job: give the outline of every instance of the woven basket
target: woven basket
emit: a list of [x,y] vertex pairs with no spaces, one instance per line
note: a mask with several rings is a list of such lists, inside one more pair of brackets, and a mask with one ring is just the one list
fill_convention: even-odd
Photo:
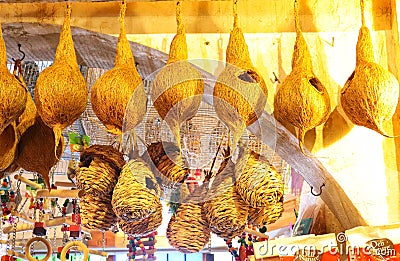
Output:
[[[21,82],[12,74],[10,72],[7,67],[7,59],[6,46],[4,41],[2,32],[0,32],[0,133],[2,133],[8,125],[17,120],[18,118],[23,112],[25,108],[27,100],[26,89],[22,82]],[[1,23],[0,28],[1,30]]]
[[171,142],[156,142],[148,146],[147,149],[142,156],[142,158],[151,168],[156,177],[160,184],[166,187],[171,187],[173,188],[178,186],[177,182],[178,183],[183,183],[186,179],[190,171],[187,167],[187,161],[180,152],[179,148],[175,144]]
[[157,228],[161,225],[162,221],[162,208],[161,208],[143,220],[139,221],[131,221],[133,222],[120,220],[119,219],[118,224],[120,229],[126,234],[130,236],[141,236],[146,235],[157,230]]
[[282,177],[272,165],[264,158],[263,158],[258,154],[252,151],[245,150],[240,153],[235,169],[235,175],[237,176],[236,187],[238,193],[240,194],[244,201],[252,207],[264,207],[279,202],[283,196],[284,188]]
[[271,224],[277,221],[282,215],[284,209],[283,206],[283,198],[282,196],[282,200],[274,204],[272,204],[268,206],[260,208],[249,208],[248,223],[256,227],[261,228],[264,226]]
[[18,155],[16,162],[20,167],[28,171],[39,173],[43,178],[47,188],[50,189],[49,173],[52,167],[56,164],[63,153],[64,149],[64,138],[61,136],[58,146],[56,155],[54,155],[54,149],[55,143],[54,138],[54,134],[51,128],[46,125],[39,116],[37,116],[34,124],[27,129],[22,135],[18,144]]
[[[91,91],[91,101],[93,110],[99,119],[105,126],[108,132],[115,134],[122,134],[125,112],[129,117],[126,118],[129,129],[133,128],[141,122],[146,112],[147,98],[142,80],[135,66],[134,55],[133,57],[129,42],[126,36],[125,21],[126,3],[125,1],[121,3],[120,20],[120,33],[117,46],[117,50],[114,68],[103,74],[94,84]],[[127,107],[130,102],[134,103],[129,105],[132,109],[127,112]]]
[[68,3],[59,43],[57,47],[53,64],[41,72],[37,80],[35,88],[35,101],[38,112],[44,122],[53,129],[55,136],[55,152],[58,145],[62,136],[62,130],[73,123],[83,113],[86,108],[88,97],[88,92],[85,80],[78,66],[70,26],[71,3]]
[[[162,208],[159,197],[160,190],[152,173],[147,164],[140,160],[130,160],[123,168],[113,193],[112,204],[114,211],[121,220],[128,221],[140,221],[157,211],[157,209]],[[136,176],[145,178],[136,179]],[[144,183],[139,182],[141,179]]]
[[330,100],[329,95],[326,89],[313,72],[312,61],[311,55],[306,42],[301,31],[299,23],[298,8],[297,0],[295,2],[295,25],[297,34],[292,61],[292,71],[284,80],[277,90],[274,100],[274,115],[277,120],[281,122],[287,122],[299,129],[298,135],[299,145],[301,150],[305,154],[303,146],[305,133],[310,130],[323,123],[328,119],[330,112]]
[[193,253],[198,252],[204,248],[210,238],[210,230],[205,218],[202,212],[202,204],[183,203],[172,216],[168,224],[166,235],[168,239],[170,245],[181,252],[186,253]]
[[257,69],[253,66],[245,39],[242,31],[239,27],[237,9],[237,1],[234,1],[234,25],[230,35],[229,41],[226,52],[226,66],[219,76],[215,85],[213,94],[214,100],[214,107],[218,116],[229,128],[233,134],[233,153],[240,138],[247,127],[253,123],[260,117],[264,110],[267,100],[268,89],[266,84]]
[[6,170],[13,162],[16,156],[16,155],[18,140],[15,123],[12,123],[7,126],[0,135],[0,171]]
[[230,159],[228,163],[223,169],[220,168],[219,172],[214,180],[207,197],[207,202],[203,205],[203,210],[213,233],[223,238],[229,239],[241,235],[245,228],[247,222],[248,212],[248,205],[244,202],[236,191],[234,183],[234,164]]
[[177,22],[177,33],[172,41],[170,48],[169,58],[166,66],[161,69],[155,77],[151,91],[151,97],[154,107],[160,115],[162,119],[166,121],[176,139],[179,149],[181,149],[180,126],[181,123],[192,118],[196,114],[202,100],[202,95],[204,92],[204,82],[201,73],[187,61],[188,55],[185,31],[182,20],[181,9],[181,2],[178,1],[176,10]]
[[37,114],[37,110],[34,102],[32,98],[30,93],[27,91],[26,93],[27,97],[26,106],[24,111],[18,120],[17,129],[18,137],[21,137],[26,130],[35,123],[36,118]]
[[359,31],[358,41],[356,48],[356,65],[355,70],[346,83],[341,92],[340,101],[343,109],[347,116],[354,124],[366,127],[375,131],[385,136],[389,136],[383,129],[384,122],[392,119],[397,107],[399,95],[399,84],[395,76],[390,72],[375,62],[372,40],[369,30],[365,23],[364,12],[364,1],[361,0],[362,26]]
[[80,212],[82,221],[82,225],[90,229],[96,229],[104,231],[108,230],[116,224],[117,218],[112,209],[111,200],[111,195],[93,196],[89,194],[85,194],[81,199],[80,204]]

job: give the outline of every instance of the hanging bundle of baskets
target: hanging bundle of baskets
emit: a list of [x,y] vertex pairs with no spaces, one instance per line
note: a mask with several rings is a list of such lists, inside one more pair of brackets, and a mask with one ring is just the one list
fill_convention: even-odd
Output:
[[95,229],[104,231],[108,230],[114,226],[117,222],[117,218],[112,208],[111,201],[112,194],[106,195],[102,195],[94,196],[89,194],[85,194],[85,195],[81,197],[80,206],[80,212],[82,221],[82,225],[90,229]]
[[228,163],[219,170],[217,175],[214,180],[207,196],[207,202],[204,204],[203,209],[208,222],[210,225],[211,231],[220,237],[228,239],[240,236],[246,227],[249,209],[248,205],[242,200],[241,196],[237,193],[236,188],[234,174],[234,163],[229,159],[227,159]]
[[[23,83],[19,80],[12,74],[10,72],[7,67],[7,59],[6,46],[4,41],[2,32],[0,32],[0,134],[12,123],[16,121],[23,112],[25,108],[27,100],[26,88]],[[3,147],[2,143],[0,143],[0,147]]]
[[155,108],[161,117],[169,126],[177,142],[179,149],[181,149],[180,126],[181,123],[192,118],[196,114],[202,100],[202,96],[204,92],[204,83],[201,73],[188,62],[188,54],[185,30],[182,19],[181,8],[181,1],[178,1],[176,9],[177,25],[177,33],[171,43],[168,62],[166,66],[161,69],[156,76],[151,91],[151,97]]
[[114,211],[118,217],[120,219],[124,221],[140,221],[148,217],[162,207],[160,200],[160,189],[148,165],[139,159],[132,159],[122,169],[117,185],[115,187],[112,198],[112,204]]
[[39,173],[42,176],[46,186],[49,190],[51,187],[49,177],[49,173],[52,167],[58,162],[58,158],[60,158],[64,150],[64,141],[63,136],[59,138],[58,146],[55,154],[54,155],[55,137],[51,128],[46,125],[37,114],[33,125],[26,129],[20,138],[18,145],[18,155],[16,162],[20,167],[28,171]]
[[375,131],[385,136],[388,136],[383,129],[383,123],[392,119],[397,107],[399,95],[399,83],[393,74],[375,62],[373,46],[370,31],[366,25],[364,9],[364,1],[361,0],[362,26],[359,31],[358,41],[356,48],[356,66],[354,71],[347,81],[341,92],[340,100],[342,108],[347,116],[354,124],[366,127]]
[[242,150],[239,156],[236,166],[235,165],[236,187],[237,191],[241,196],[244,201],[252,207],[264,207],[273,204],[275,204],[281,200],[284,190],[284,186],[282,177],[278,171],[272,166],[268,160],[256,153],[250,150]]
[[248,223],[256,227],[261,228],[267,225],[271,224],[275,222],[281,217],[284,210],[283,205],[283,196],[280,201],[274,204],[269,205],[265,207],[255,208],[249,208]]
[[301,150],[305,154],[303,146],[305,133],[323,123],[328,119],[330,112],[330,100],[328,92],[324,86],[316,76],[313,71],[312,60],[311,55],[304,37],[300,28],[298,0],[295,0],[294,8],[295,10],[295,20],[296,38],[292,60],[292,71],[284,80],[277,90],[274,100],[274,115],[277,120],[284,123],[288,123],[299,129],[298,135],[299,145]]
[[81,152],[79,168],[77,172],[77,183],[79,189],[83,190],[86,194],[97,195],[107,195],[111,193],[118,181],[118,178],[125,163],[123,156],[124,155],[110,145],[93,145]]
[[68,3],[59,43],[56,52],[53,64],[41,72],[36,83],[34,96],[38,112],[45,124],[53,129],[55,136],[55,146],[54,151],[56,151],[62,135],[62,130],[73,123],[82,114],[86,107],[88,99],[88,92],[85,80],[82,75],[77,63],[73,40],[72,39],[70,24],[71,4]]
[[246,127],[252,124],[260,117],[264,110],[267,100],[268,89],[266,84],[260,74],[251,62],[250,56],[247,45],[245,41],[243,33],[239,26],[237,10],[237,0],[234,0],[234,24],[230,36],[226,52],[226,66],[219,76],[214,87],[213,97],[214,107],[219,119],[225,123],[233,134],[233,152]]
[[189,171],[186,160],[181,153],[179,148],[175,144],[171,142],[157,142],[149,145],[146,150],[142,156],[142,158],[151,168],[156,177],[163,186],[170,187],[176,187],[178,183],[183,183],[189,175]]
[[162,208],[160,208],[146,218],[142,220],[138,221],[129,221],[119,220],[118,223],[120,229],[126,234],[130,236],[139,236],[146,235],[157,230],[157,228],[161,225],[162,221]]
[[125,120],[128,128],[131,129],[141,122],[146,112],[147,98],[142,80],[135,66],[135,62],[129,42],[127,39],[124,19],[126,11],[126,1],[121,2],[120,21],[120,33],[118,41],[115,63],[113,68],[105,73],[97,79],[91,90],[91,101],[93,110],[98,118],[104,125],[109,133],[118,134],[122,134],[125,112],[127,116]]

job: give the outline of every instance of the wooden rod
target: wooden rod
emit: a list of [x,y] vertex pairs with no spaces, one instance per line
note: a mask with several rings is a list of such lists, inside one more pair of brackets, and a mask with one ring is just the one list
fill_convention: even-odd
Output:
[[[31,231],[34,229],[34,225],[32,224],[18,224],[16,230],[16,232],[20,232]],[[13,226],[8,226],[3,229],[3,233],[6,234],[14,233],[13,232]]]
[[8,255],[20,258],[26,260],[28,260],[27,256],[21,253],[13,251],[14,250],[8,250]]
[[247,233],[254,235],[258,237],[264,238],[268,238],[268,235],[264,234],[254,230],[247,228],[246,227],[244,231]]
[[11,215],[17,217],[23,221],[27,223],[29,223],[34,224],[36,221],[28,216],[27,214],[23,213],[19,213],[13,210],[11,211]]
[[[22,242],[20,242],[16,241],[15,244],[15,246],[20,246],[24,247],[26,245]],[[6,244],[11,243],[9,240],[0,240],[0,244]]]
[[92,254],[105,257],[108,257],[108,253],[100,251],[99,251],[92,249],[88,249],[89,253]]
[[13,177],[17,180],[19,180],[24,183],[34,188],[39,189],[43,189],[43,186],[42,185],[32,181],[19,175],[16,175]]
[[76,185],[71,182],[66,182],[56,181],[55,184],[55,186],[59,187],[63,187],[76,188]]
[[46,189],[40,189],[42,190],[38,190],[36,194],[36,198],[46,197],[49,198],[77,198],[80,196],[78,195],[80,190],[54,190],[49,191]]

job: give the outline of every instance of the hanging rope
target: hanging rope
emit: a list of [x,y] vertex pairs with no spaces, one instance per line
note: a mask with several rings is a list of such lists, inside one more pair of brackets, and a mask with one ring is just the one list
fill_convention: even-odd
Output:
[[182,13],[181,1],[179,0],[177,3],[176,10],[177,28],[177,33],[180,34],[184,34],[185,32],[184,26],[183,22]]
[[120,5],[120,15],[119,19],[120,25],[120,31],[121,35],[125,35],[126,34],[125,23],[126,8],[126,2],[127,1],[123,0]]
[[300,33],[301,31],[299,15],[299,5],[298,0],[295,0],[294,3],[294,8],[295,24],[295,29],[297,33]]
[[238,0],[234,0],[233,3],[233,10],[234,22],[234,26],[233,24],[234,28],[235,28],[239,27],[238,14],[237,8],[237,4]]
[[365,9],[364,0],[360,0],[361,11],[362,25],[364,27],[366,26],[365,17]]

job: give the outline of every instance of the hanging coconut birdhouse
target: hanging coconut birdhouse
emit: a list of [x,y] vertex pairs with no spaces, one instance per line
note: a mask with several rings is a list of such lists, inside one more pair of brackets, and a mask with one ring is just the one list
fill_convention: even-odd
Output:
[[126,33],[125,25],[126,1],[121,2],[120,25],[120,33],[118,41],[115,63],[113,68],[102,75],[94,84],[91,91],[91,101],[93,110],[98,118],[105,126],[108,132],[118,135],[122,133],[124,118],[129,129],[133,128],[142,121],[146,111],[147,98],[142,80],[135,66],[135,62]]
[[169,58],[166,66],[161,69],[156,76],[151,91],[151,97],[154,106],[161,117],[169,126],[176,140],[179,149],[181,149],[181,142],[180,127],[181,123],[192,118],[196,114],[202,100],[202,96],[204,92],[204,83],[201,73],[188,62],[188,54],[185,30],[182,19],[181,8],[181,1],[178,1],[176,9],[177,23],[177,33],[173,39],[170,47]]
[[226,52],[226,66],[219,76],[215,85],[213,95],[214,108],[219,118],[230,130],[233,134],[233,153],[240,138],[247,127],[256,122],[263,112],[267,101],[268,89],[266,84],[260,74],[251,62],[250,56],[247,45],[245,41],[243,33],[239,25],[237,10],[237,0],[234,0],[234,24],[230,36]]
[[359,31],[358,41],[356,47],[356,66],[354,71],[346,83],[341,92],[340,100],[343,110],[349,119],[356,125],[363,126],[373,130],[385,136],[388,136],[383,128],[383,123],[391,119],[395,112],[398,103],[399,93],[399,83],[393,74],[375,62],[373,46],[370,31],[366,25],[364,9],[364,1],[361,0],[362,26]]
[[77,63],[73,40],[72,39],[70,24],[71,4],[68,3],[59,43],[56,52],[53,64],[41,72],[37,80],[35,90],[35,102],[37,107],[38,113],[41,117],[44,123],[53,129],[55,136],[55,150],[57,149],[62,135],[62,130],[73,123],[82,114],[86,107],[88,99],[88,92],[85,80],[82,75]]
[[303,146],[305,133],[310,130],[322,124],[328,119],[330,112],[330,100],[329,95],[326,89],[316,76],[313,71],[311,55],[301,30],[299,19],[299,8],[297,0],[295,0],[294,8],[295,10],[295,20],[296,38],[292,60],[292,71],[284,80],[277,90],[274,100],[274,115],[277,120],[281,122],[286,122],[298,128],[298,137],[300,149],[305,153]]

